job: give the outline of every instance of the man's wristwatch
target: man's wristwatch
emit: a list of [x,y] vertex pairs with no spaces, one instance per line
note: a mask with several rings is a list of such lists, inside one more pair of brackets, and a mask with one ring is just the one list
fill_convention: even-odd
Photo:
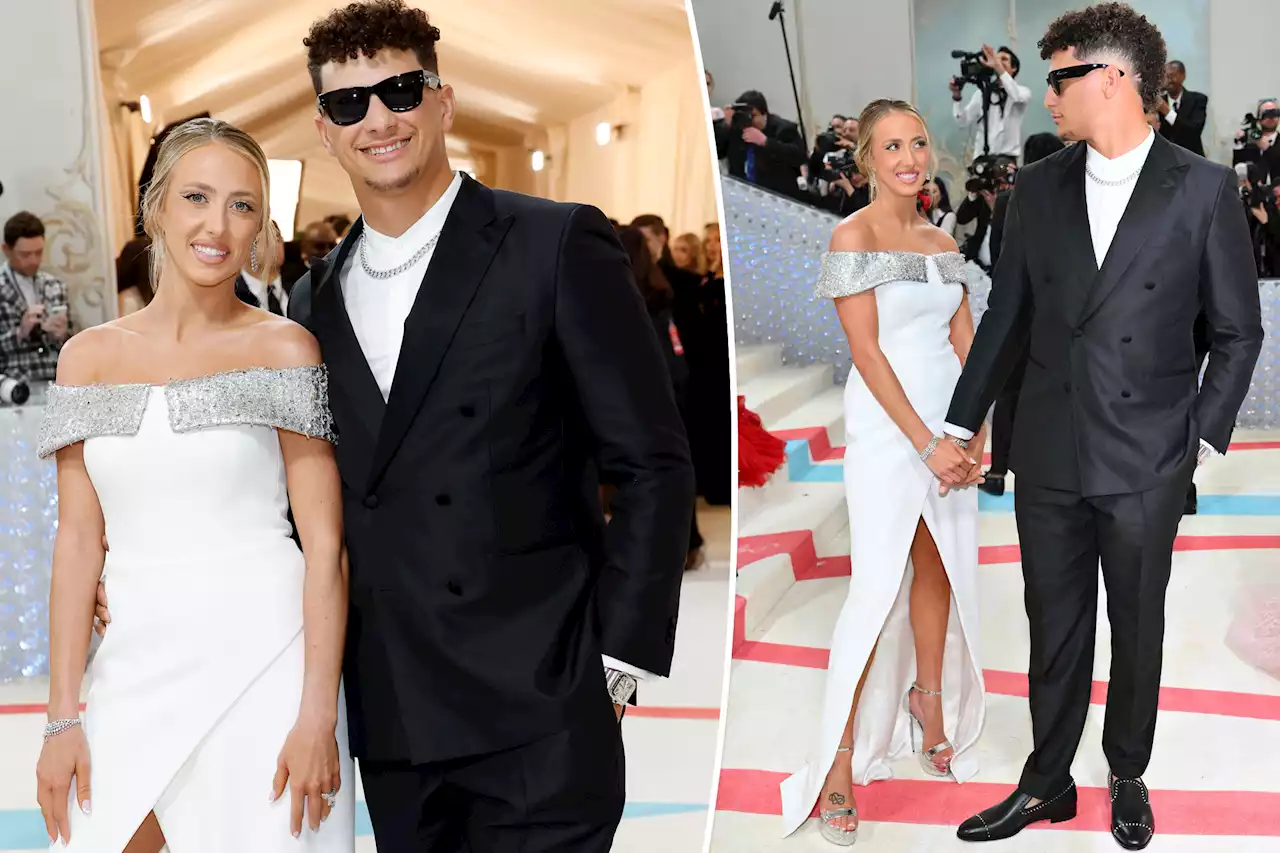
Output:
[[954,444],[963,449],[968,449],[970,442],[969,440],[960,438],[955,436],[947,436]]
[[607,689],[610,697],[615,705],[626,705],[631,699],[637,689],[637,679],[629,674],[606,667],[605,672]]

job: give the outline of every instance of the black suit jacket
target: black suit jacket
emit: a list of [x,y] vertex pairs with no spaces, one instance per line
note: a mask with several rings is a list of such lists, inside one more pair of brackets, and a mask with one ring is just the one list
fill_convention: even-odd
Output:
[[[604,214],[592,207],[555,203],[485,187],[465,178],[410,313],[389,399],[385,403],[350,324],[339,274],[362,233],[363,221],[293,289],[289,314],[316,334],[329,369],[351,576],[351,605],[344,673],[353,753],[362,758],[424,762],[492,752],[540,739],[607,705],[601,653],[663,676],[670,668],[695,489],[689,450],[662,355],[624,252]],[[606,529],[599,500],[600,481],[618,486]]]
[[[1091,496],[1142,491],[1161,484],[1205,441],[1225,453],[1263,341],[1257,276],[1249,251],[1249,237],[1232,172],[1156,137],[1101,270],[1096,266],[1085,204],[1085,144],[1077,144],[1023,169],[1010,201],[1000,259],[994,271],[992,293],[952,400],[947,422],[976,432],[1025,341],[1030,345],[1011,448],[1011,463],[1021,481]],[[1210,357],[1201,388],[1197,389],[1196,321],[1203,310]]]
[[1199,155],[1205,155],[1201,137],[1207,118],[1207,95],[1184,89],[1175,122],[1170,124],[1163,115],[1160,119],[1160,133],[1168,140]]
[[793,198],[800,196],[797,180],[800,175],[800,167],[806,163],[807,153],[796,123],[769,114],[763,132],[767,140],[764,146],[751,146],[741,138],[741,131],[736,131],[722,119],[714,123],[713,128],[719,158],[727,158],[730,175],[745,179],[748,148],[754,148],[756,152],[754,156],[755,184]]

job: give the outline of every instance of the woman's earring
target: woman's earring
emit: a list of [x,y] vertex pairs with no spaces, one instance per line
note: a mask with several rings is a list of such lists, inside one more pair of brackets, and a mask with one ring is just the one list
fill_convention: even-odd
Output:
[[870,189],[872,195],[874,196],[877,190],[877,183],[874,170],[869,177]]
[[926,172],[925,179],[925,183],[929,183],[932,179],[931,173],[930,172]]
[[257,240],[255,239],[251,246],[251,271],[255,273],[258,271],[257,246]]

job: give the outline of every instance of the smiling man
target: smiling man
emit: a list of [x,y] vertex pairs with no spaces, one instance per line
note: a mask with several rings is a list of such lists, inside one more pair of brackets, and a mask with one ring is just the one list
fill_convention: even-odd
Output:
[[[348,174],[363,213],[336,249],[298,282],[289,314],[317,335],[330,373],[352,584],[345,676],[353,754],[357,756],[378,847],[386,850],[608,851],[624,804],[624,762],[618,719],[640,679],[669,673],[694,491],[688,447],[660,350],[624,252],[600,210],[488,189],[450,167],[444,142],[455,118],[455,94],[440,74],[435,50],[440,33],[422,12],[395,0],[374,0],[342,7],[314,25],[305,43],[319,110],[315,122],[324,145]],[[607,528],[597,498],[601,481],[618,486]]]

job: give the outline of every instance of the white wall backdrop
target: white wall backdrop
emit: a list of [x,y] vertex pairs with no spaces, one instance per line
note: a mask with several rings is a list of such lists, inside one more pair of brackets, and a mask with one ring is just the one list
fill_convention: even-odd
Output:
[[[900,97],[918,101],[918,86],[943,86],[944,80],[914,80],[913,0],[787,0],[783,5],[810,143],[814,125],[823,125],[833,113],[855,113],[876,97]],[[1188,66],[1188,87],[1209,94],[1209,118],[1204,137],[1209,158],[1229,163],[1231,140],[1244,114],[1254,109],[1258,98],[1280,96],[1280,52],[1274,48],[1275,33],[1280,33],[1280,2],[1276,0],[1208,0],[1207,67]],[[794,119],[796,110],[778,23],[767,19],[772,0],[691,0],[706,67],[716,76],[712,104],[725,105],[746,89],[760,89],[768,98],[772,112]],[[1044,80],[1023,79],[1038,103],[1044,94]],[[1037,54],[1033,40],[1015,47],[1024,60]],[[955,0],[953,13],[958,19],[973,13],[969,5]],[[1019,0],[1007,0],[1009,20],[1017,21]],[[1084,3],[1061,0],[1061,11],[1083,7]],[[988,36],[994,45],[1007,35],[1003,29]],[[1157,4],[1145,4],[1159,22]],[[1045,7],[1044,0],[1036,0],[1034,6]]]
[[73,323],[82,328],[116,316],[115,279],[104,192],[104,173],[99,144],[100,128],[98,65],[91,6],[77,0],[0,0],[0,54],[9,78],[3,86],[6,120],[0,133],[0,182],[5,186],[0,201],[0,224],[21,209],[39,215],[47,227],[45,269],[65,280],[69,290]]

